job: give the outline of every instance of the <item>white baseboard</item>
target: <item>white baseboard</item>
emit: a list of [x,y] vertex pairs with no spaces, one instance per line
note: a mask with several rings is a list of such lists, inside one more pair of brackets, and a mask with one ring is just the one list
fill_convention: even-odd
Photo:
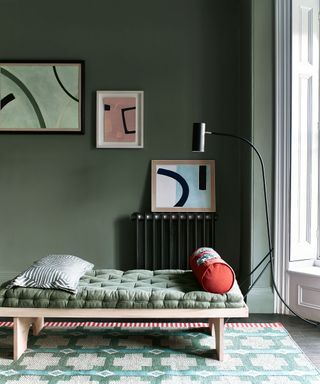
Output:
[[19,274],[21,272],[15,271],[9,270],[11,271],[0,271],[0,283],[3,283],[13,278]]
[[273,314],[274,312],[274,295],[271,287],[256,287],[258,288],[253,288],[251,292],[249,294],[247,300],[247,304],[249,308],[249,314],[252,313],[268,313]]

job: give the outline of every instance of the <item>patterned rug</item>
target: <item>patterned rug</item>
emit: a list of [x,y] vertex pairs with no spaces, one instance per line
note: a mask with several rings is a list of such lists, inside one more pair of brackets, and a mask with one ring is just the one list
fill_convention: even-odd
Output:
[[319,373],[288,334],[281,324],[226,324],[225,333],[225,362],[220,362],[213,359],[214,338],[210,336],[205,323],[89,323],[47,323],[47,327],[37,337],[29,336],[28,349],[16,363],[12,361],[12,323],[1,323],[0,334],[0,383],[11,384],[96,384],[100,383],[153,384],[212,384],[320,384],[320,377]]

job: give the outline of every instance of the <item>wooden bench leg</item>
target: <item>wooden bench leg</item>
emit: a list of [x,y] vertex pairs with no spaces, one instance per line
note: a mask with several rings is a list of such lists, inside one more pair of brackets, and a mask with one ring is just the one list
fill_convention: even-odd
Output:
[[26,350],[29,330],[33,320],[32,318],[14,318],[14,328],[13,343],[14,341],[13,350],[13,356],[14,360],[17,360],[23,353]]
[[216,350],[219,362],[224,360],[224,318],[211,318],[213,319],[209,319],[209,325],[212,337],[213,335],[215,336],[216,346]]
[[34,318],[33,321],[32,325],[33,331],[33,335],[35,336],[39,335],[39,334],[42,329],[44,325],[44,318],[42,317],[37,317],[39,318]]

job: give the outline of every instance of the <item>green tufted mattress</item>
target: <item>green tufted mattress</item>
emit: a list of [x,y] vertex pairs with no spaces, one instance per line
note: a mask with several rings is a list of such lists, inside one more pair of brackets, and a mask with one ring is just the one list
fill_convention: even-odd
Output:
[[102,269],[88,272],[81,278],[77,294],[74,295],[60,290],[28,288],[0,288],[0,307],[36,308],[114,308],[157,309],[196,308],[200,309],[219,308],[240,308],[244,306],[243,296],[236,282],[233,287],[227,294],[214,294],[203,291],[191,271],[177,270],[130,270],[125,272],[118,270]]

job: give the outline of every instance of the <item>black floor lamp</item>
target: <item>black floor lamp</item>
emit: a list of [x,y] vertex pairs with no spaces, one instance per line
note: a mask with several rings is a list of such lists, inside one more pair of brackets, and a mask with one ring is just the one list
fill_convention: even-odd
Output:
[[274,256],[271,235],[270,223],[267,196],[267,189],[264,163],[261,155],[256,147],[247,139],[237,135],[225,133],[206,131],[206,124],[202,122],[193,124],[193,133],[192,152],[205,152],[205,135],[211,135],[231,137],[246,143],[254,150],[259,160],[262,174],[263,192],[264,203],[265,209],[266,227],[268,242],[268,252],[255,268],[250,272],[245,281],[261,266],[264,261],[268,258],[268,261],[260,273],[253,282],[252,282],[244,296],[246,297],[250,291],[260,278],[268,266],[270,265],[271,271],[272,283],[273,287],[282,303],[295,315],[301,319],[313,325],[317,326],[320,324],[303,318],[291,309],[281,296],[275,283],[274,275],[273,262]]
[[250,286],[248,290],[245,295],[246,297],[250,291],[257,282],[270,263],[272,265],[273,252],[272,254],[273,249],[272,245],[270,223],[268,207],[267,194],[266,180],[265,175],[265,169],[263,160],[258,150],[250,141],[245,138],[232,134],[206,131],[206,124],[202,122],[200,123],[193,123],[193,131],[192,152],[205,152],[205,135],[211,135],[231,137],[246,143],[252,148],[257,155],[261,166],[262,175],[263,189],[265,212],[268,243],[269,250],[265,256],[255,268],[255,269],[250,272],[249,277],[256,271],[265,260],[269,257],[268,263],[266,264],[261,272]]

